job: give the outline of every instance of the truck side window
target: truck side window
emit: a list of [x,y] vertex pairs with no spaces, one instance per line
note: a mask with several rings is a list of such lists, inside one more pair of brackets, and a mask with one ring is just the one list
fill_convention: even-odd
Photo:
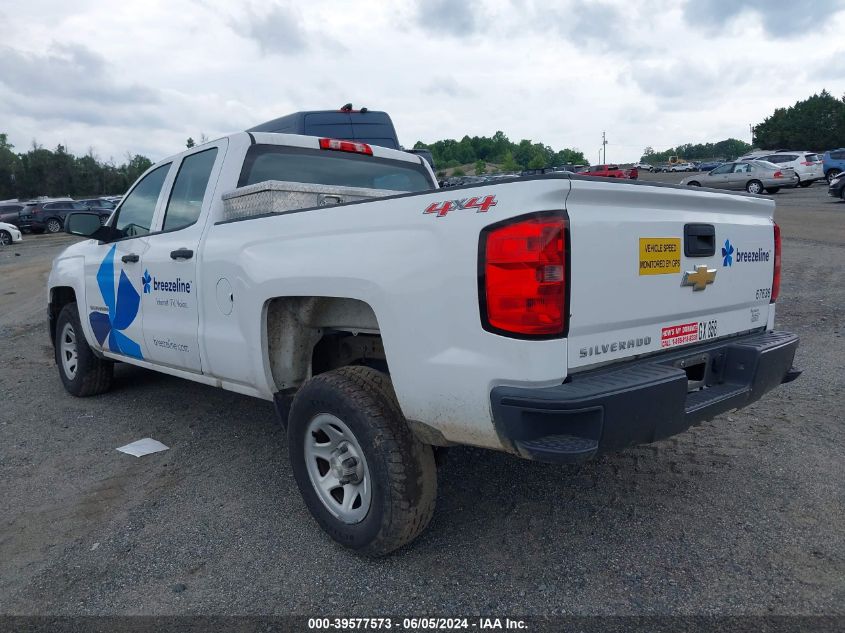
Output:
[[194,224],[200,216],[204,196],[217,154],[217,148],[212,148],[185,157],[181,164],[170,195],[165,214],[163,230],[177,230]]
[[120,237],[130,237],[144,235],[149,233],[158,198],[164,182],[171,165],[168,163],[147,174],[133,189],[124,200],[119,209],[113,225],[120,233]]

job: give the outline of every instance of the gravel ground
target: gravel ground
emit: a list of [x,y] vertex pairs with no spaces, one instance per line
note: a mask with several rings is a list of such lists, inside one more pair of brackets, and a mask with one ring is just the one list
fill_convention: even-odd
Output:
[[[0,614],[472,614],[845,614],[845,472],[843,414],[845,407],[845,283],[845,204],[828,199],[824,185],[778,193],[776,216],[784,230],[784,273],[777,327],[798,332],[803,340],[795,363],[806,373],[747,409],[725,415],[669,440],[603,457],[582,466],[562,467],[528,462],[503,454],[467,448],[451,449],[440,472],[438,508],[429,530],[413,545],[383,560],[366,560],[341,549],[320,531],[303,505],[290,472],[284,437],[268,403],[128,366],[118,366],[114,390],[98,398],[74,399],[61,388],[45,328],[44,284],[51,259],[72,237],[26,236],[25,243],[0,251],[0,332],[4,358],[0,374]],[[115,447],[148,436],[164,441],[171,450],[139,459],[115,452]],[[679,180],[681,175],[646,175],[643,179]]]

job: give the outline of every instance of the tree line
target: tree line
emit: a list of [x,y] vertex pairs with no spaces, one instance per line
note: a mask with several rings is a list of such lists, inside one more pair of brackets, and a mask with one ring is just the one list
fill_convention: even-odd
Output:
[[123,194],[140,175],[153,164],[146,156],[127,154],[125,163],[116,166],[113,161],[102,162],[95,155],[92,148],[83,156],[72,155],[61,143],[55,150],[46,149],[34,142],[28,151],[16,154],[5,133],[0,133],[0,199],[28,199],[43,195],[50,196],[68,196],[76,198]]
[[[845,95],[839,100],[823,89],[821,92],[786,108],[777,108],[774,113],[752,128],[753,147],[772,150],[779,149],[806,150],[820,152],[845,146]],[[740,140],[729,138],[717,143],[685,144],[659,152],[650,147],[645,148],[641,161],[651,164],[666,162],[670,156],[678,156],[687,159],[734,159],[751,150],[752,146]]]
[[571,164],[590,165],[580,150],[567,148],[556,151],[547,145],[524,139],[517,143],[512,142],[502,131],[497,131],[492,137],[464,136],[460,141],[453,139],[445,139],[430,143],[419,141],[414,145],[414,149],[428,149],[432,153],[437,171],[474,163],[477,171],[485,163],[494,163],[500,165],[503,171],[508,172]]
[[652,147],[646,147],[640,161],[652,165],[656,165],[667,162],[670,157],[676,156],[688,160],[696,160],[717,159],[732,160],[751,150],[752,146],[741,140],[730,138],[714,143],[701,143],[697,144],[687,143],[659,152],[655,151]]

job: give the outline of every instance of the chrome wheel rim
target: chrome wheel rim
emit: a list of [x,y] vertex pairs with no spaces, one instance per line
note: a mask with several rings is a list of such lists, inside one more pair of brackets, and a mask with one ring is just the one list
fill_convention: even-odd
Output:
[[57,220],[50,220],[47,224],[47,230],[52,233],[56,233],[61,230],[61,226]]
[[78,351],[75,331],[71,323],[66,323],[62,330],[60,337],[60,351],[62,366],[67,378],[71,380],[75,378],[78,367]]
[[11,236],[11,235],[4,231],[0,232],[0,245],[8,246],[12,243]]
[[348,524],[358,523],[365,518],[370,508],[372,499],[371,479],[364,454],[356,437],[345,423],[334,415],[323,413],[316,416],[307,424],[304,441],[304,453],[310,481],[320,500],[333,516]]
[[757,194],[762,190],[762,188],[759,184],[755,183],[751,183],[748,187],[748,190],[750,193]]

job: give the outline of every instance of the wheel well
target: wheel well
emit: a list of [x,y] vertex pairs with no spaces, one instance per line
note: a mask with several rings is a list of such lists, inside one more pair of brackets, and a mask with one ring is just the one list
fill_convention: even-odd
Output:
[[55,347],[55,324],[59,314],[65,305],[76,301],[75,292],[72,287],[53,287],[50,292],[50,299],[48,307],[49,326],[51,341]]
[[266,350],[269,367],[276,389],[283,392],[292,392],[311,376],[347,365],[367,365],[383,371],[387,370],[386,358],[375,313],[367,303],[355,299],[326,297],[286,297],[269,300],[266,311]]

